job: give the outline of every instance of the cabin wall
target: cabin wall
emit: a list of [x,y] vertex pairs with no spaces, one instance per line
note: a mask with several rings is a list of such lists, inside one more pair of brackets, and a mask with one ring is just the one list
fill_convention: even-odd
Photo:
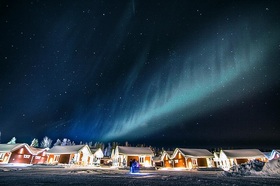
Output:
[[31,164],[41,164],[46,163],[48,158],[46,154],[46,152],[42,152],[38,154],[33,156]]
[[138,162],[139,162],[139,156],[127,156],[126,161],[127,165],[126,163],[126,166],[130,166],[130,160],[134,160]]
[[25,146],[22,147],[13,152],[12,153],[11,155],[8,163],[22,163],[29,164],[31,163],[32,155],[26,148]]
[[9,158],[10,154],[9,152],[4,153],[6,152],[1,153],[2,157],[0,159],[0,163],[8,163]]
[[207,159],[205,158],[197,158],[197,166],[200,167],[208,167]]
[[58,163],[67,164],[71,163],[70,162],[70,154],[61,154],[59,158],[59,159]]
[[170,160],[169,158],[166,154],[163,159],[163,166],[167,168],[172,168],[173,166],[171,158]]
[[186,168],[185,157],[179,152],[178,152],[175,157],[174,160],[174,167],[177,168]]

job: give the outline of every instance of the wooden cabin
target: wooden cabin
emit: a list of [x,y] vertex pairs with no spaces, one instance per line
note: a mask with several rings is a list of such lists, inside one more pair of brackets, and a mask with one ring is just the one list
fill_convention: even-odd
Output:
[[88,145],[74,145],[72,146],[55,146],[52,148],[47,152],[48,156],[48,163],[51,164],[71,164],[84,165],[88,165],[92,164],[93,158],[93,156],[90,149]]
[[172,154],[173,156],[174,151],[163,151],[162,155],[161,156],[161,160],[163,164],[163,167],[166,168],[172,168],[173,166],[173,160],[171,158]]
[[213,157],[214,157],[212,153],[206,149],[196,149],[180,148],[176,148],[171,158],[174,162],[173,163],[173,167],[176,168],[185,168],[189,169],[202,168],[206,168],[213,167],[212,161]]
[[31,164],[42,164],[47,163],[47,161],[48,157],[46,152],[48,151],[45,149],[37,148],[30,146],[29,145],[30,151],[31,149],[32,155]]
[[153,151],[148,147],[131,147],[121,146],[117,146],[114,152],[115,152],[113,162],[114,166],[122,167],[126,167],[130,166],[130,160],[135,160],[139,162],[140,166],[147,167],[151,167],[153,166],[152,159],[154,155]]
[[21,144],[0,144],[0,163],[17,163],[26,164],[30,164],[33,156],[33,154],[29,147],[29,145],[24,143],[19,143]]
[[267,159],[263,153],[260,150],[256,149],[238,149],[236,150],[221,150],[220,153],[219,161],[220,167],[221,168],[225,170],[229,170],[234,164],[238,165],[244,163],[251,161],[249,160],[254,160],[267,161]]

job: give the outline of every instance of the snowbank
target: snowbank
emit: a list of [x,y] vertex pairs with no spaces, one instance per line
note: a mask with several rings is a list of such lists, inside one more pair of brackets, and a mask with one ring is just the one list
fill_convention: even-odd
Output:
[[262,170],[263,171],[255,172],[257,171],[252,171],[252,175],[268,176],[279,177],[280,177],[280,159],[274,159],[276,160],[272,160],[265,164]]

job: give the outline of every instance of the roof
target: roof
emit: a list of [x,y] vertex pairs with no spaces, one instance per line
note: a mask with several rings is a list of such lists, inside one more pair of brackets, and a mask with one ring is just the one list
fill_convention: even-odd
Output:
[[165,151],[167,155],[168,154],[170,157],[172,155],[174,151]]
[[29,146],[29,148],[32,152],[32,154],[38,154],[42,152],[46,151],[46,149],[38,148],[34,148],[36,147]]
[[256,149],[237,149],[235,150],[222,150],[227,157],[230,158],[241,158],[256,157],[260,157],[264,158],[265,156],[260,150]]
[[24,143],[18,143],[16,144],[0,144],[0,152],[11,152],[16,150],[22,146],[24,145],[28,145]]
[[193,149],[183,148],[179,148],[179,149],[184,156],[197,157],[213,157],[213,154],[209,151],[206,149]]
[[172,156],[174,151],[165,151],[165,149],[162,153],[161,157],[161,161],[163,161],[163,159],[165,156],[166,155],[169,157],[167,158],[171,158],[171,156]]
[[155,162],[159,162],[162,161],[160,156],[156,156],[158,157],[153,157],[153,161]]
[[147,154],[150,155],[154,155],[153,151],[148,147],[131,147],[121,146],[116,147],[118,148],[119,155],[120,154],[135,155],[143,154],[144,156],[144,154],[147,155]]
[[78,153],[82,148],[86,146],[87,145],[75,145],[71,146],[55,146],[48,151],[47,153],[50,154],[69,154]]

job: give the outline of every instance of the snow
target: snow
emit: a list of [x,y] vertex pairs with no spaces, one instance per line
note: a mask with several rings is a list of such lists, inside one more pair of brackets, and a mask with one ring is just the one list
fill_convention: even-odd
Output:
[[[13,185],[17,184],[24,185],[95,185],[280,185],[280,177],[278,172],[272,177],[267,175],[263,176],[260,171],[258,174],[253,173],[249,176],[239,177],[230,177],[224,176],[223,171],[202,171],[172,170],[174,171],[166,170],[140,170],[140,173],[134,174],[130,174],[128,170],[120,170],[109,167],[93,168],[95,167],[86,167],[66,168],[64,167],[36,165],[38,166],[22,167],[0,167],[0,176],[1,184],[6,185]],[[264,170],[273,172],[278,165],[279,167],[279,162],[273,164],[273,168],[264,165]]]
[[235,150],[222,150],[227,157],[230,158],[246,158],[250,157],[261,158],[265,158],[264,154],[259,150],[257,149],[237,149]]
[[129,155],[140,154],[147,154],[154,155],[153,151],[148,147],[131,147],[121,146],[117,146],[119,154],[125,154]]

